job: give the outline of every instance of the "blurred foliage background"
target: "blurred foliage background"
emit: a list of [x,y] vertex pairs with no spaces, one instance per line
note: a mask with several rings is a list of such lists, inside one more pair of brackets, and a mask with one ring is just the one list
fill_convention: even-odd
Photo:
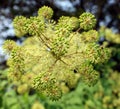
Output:
[[[0,0],[0,109],[120,109],[120,0],[65,0],[11,0],[7,1],[3,0]],[[17,88],[16,86],[8,81],[7,72],[7,68],[6,63],[7,57],[4,53],[2,49],[2,47],[4,40],[8,39],[12,39],[19,43],[23,42],[25,38],[19,38],[15,37],[14,30],[13,31],[12,21],[15,16],[19,15],[23,15],[27,17],[31,16],[35,16],[37,14],[37,10],[44,5],[49,6],[54,10],[54,14],[53,19],[57,20],[59,17],[63,15],[76,16],[78,17],[81,13],[86,12],[90,12],[94,14],[95,15],[97,19],[97,23],[96,28],[99,32],[100,38],[101,36],[99,43],[103,44],[111,49],[112,49],[112,56],[110,60],[106,64],[102,65],[95,66],[95,67],[100,73],[101,77],[99,81],[95,86],[91,87],[86,86],[84,83],[79,83],[79,84],[76,89],[70,91],[69,93],[65,94],[61,100],[55,102],[51,101],[42,95],[39,94],[33,90],[31,90],[28,94],[28,92],[21,94],[18,93]],[[65,91],[67,90],[66,88]]]

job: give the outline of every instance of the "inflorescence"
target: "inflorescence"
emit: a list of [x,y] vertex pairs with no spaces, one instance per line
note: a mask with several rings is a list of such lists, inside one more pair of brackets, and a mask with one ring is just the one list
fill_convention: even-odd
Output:
[[[12,41],[6,41],[3,47],[6,51],[10,53],[10,57],[8,61],[9,69],[9,77],[12,81],[16,81],[22,86],[18,88],[18,92],[22,93],[22,88],[27,91],[31,88],[35,89],[39,92],[47,96],[53,100],[57,100],[61,98],[63,93],[67,92],[71,89],[76,88],[78,81],[83,81],[90,86],[94,86],[99,78],[99,73],[94,69],[94,65],[97,64],[106,62],[110,57],[110,50],[98,44],[99,37],[97,31],[93,29],[95,27],[96,21],[95,16],[90,13],[84,12],[79,18],[73,17],[64,16],[60,17],[57,22],[52,19],[53,11],[50,7],[44,6],[38,10],[38,16],[27,18],[23,16],[16,16],[13,21],[13,25],[15,29],[16,36],[21,37],[29,34],[31,37],[27,38],[21,46],[19,46]],[[80,31],[83,30],[83,32]]]

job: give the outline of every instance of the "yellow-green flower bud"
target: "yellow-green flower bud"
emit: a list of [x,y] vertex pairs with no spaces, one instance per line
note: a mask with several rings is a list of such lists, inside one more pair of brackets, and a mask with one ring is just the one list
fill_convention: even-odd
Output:
[[42,73],[40,75],[39,73],[39,77],[38,75],[34,80],[34,88],[41,92],[47,96],[52,100],[57,100],[61,98],[62,94],[61,89],[58,87],[60,87],[58,83],[57,85],[56,79],[49,73],[50,74]]
[[92,86],[96,84],[99,78],[99,73],[93,69],[93,67],[89,62],[85,62],[80,66],[79,70],[80,76],[81,74],[82,82],[83,80],[85,84],[86,83],[88,86]]
[[53,12],[52,8],[51,8],[47,6],[44,6],[38,10],[38,16],[42,16],[47,19],[49,19],[53,16]]
[[24,29],[31,35],[35,35],[39,36],[40,34],[40,32],[44,31],[45,27],[44,21],[43,17],[30,17],[30,19],[27,19],[25,24]]
[[23,16],[16,16],[13,21],[13,24],[15,31],[16,36],[20,37],[23,36],[27,33],[25,29],[24,28],[27,18]]
[[70,25],[71,25],[73,29],[75,29],[79,28],[80,23],[79,25],[79,19],[75,17],[71,17],[70,20]]
[[75,29],[79,27],[79,19],[75,17],[61,16],[63,17],[60,17],[59,21],[58,19],[58,24],[56,25],[56,29],[60,30],[61,32],[60,28],[61,30],[61,27],[67,29],[65,30],[69,30],[70,31]]
[[81,42],[87,43],[90,42],[90,43],[93,42],[91,43],[96,42],[99,40],[98,32],[95,30],[91,30],[87,32],[83,32],[80,38]]
[[80,28],[85,30],[89,30],[93,28],[94,28],[94,27],[96,24],[96,20],[94,15],[88,12],[83,13],[82,16],[81,14],[79,18],[80,24]]
[[17,46],[15,42],[12,40],[6,40],[3,45],[4,50],[9,53]]
[[24,73],[26,74],[22,75],[22,82],[26,83],[30,86],[32,87],[33,83],[33,82],[35,75],[34,73]]

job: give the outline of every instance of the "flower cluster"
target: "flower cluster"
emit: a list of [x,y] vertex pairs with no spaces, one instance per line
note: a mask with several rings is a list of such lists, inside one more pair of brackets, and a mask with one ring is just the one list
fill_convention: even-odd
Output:
[[15,33],[17,37],[21,37],[26,34],[26,33],[25,29],[23,29],[25,25],[26,21],[26,17],[22,16],[16,16],[13,22],[13,25],[15,29]]
[[95,16],[88,12],[85,12],[87,13],[83,13],[80,17],[79,19],[80,21],[80,27],[85,30],[89,30],[93,28],[95,26],[96,22]]
[[47,19],[50,19],[53,15],[53,11],[50,7],[44,6],[38,10],[38,16],[42,16]]
[[[82,80],[90,86],[95,84],[99,77],[99,73],[95,70],[93,66],[94,64],[103,63],[108,60],[110,56],[110,52],[107,48],[100,46],[97,42],[99,39],[97,31],[91,29],[95,26],[96,20],[93,14],[87,13],[83,13],[79,18],[63,16],[56,22],[50,18],[52,17],[53,13],[52,9],[49,7],[43,6],[45,7],[40,8],[38,12],[38,16],[28,18],[22,17],[16,17],[13,22],[15,30],[18,37],[18,31],[22,35],[28,33],[31,37],[26,39],[21,47],[16,47],[12,50],[10,59],[9,60],[9,65],[12,70],[11,74],[15,74],[15,72],[21,72],[19,78],[23,82],[20,82],[26,84],[30,84],[25,81],[30,79],[31,86],[35,89],[44,94],[53,100],[58,100],[62,95],[66,91],[62,91],[64,90],[68,91],[76,87],[78,82]],[[89,30],[85,32],[81,32],[80,29]],[[8,44],[10,43],[5,42]]]

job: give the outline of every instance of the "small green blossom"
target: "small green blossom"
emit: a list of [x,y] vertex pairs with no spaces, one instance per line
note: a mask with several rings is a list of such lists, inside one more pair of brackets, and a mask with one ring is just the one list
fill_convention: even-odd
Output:
[[53,12],[52,8],[45,6],[44,6],[38,10],[38,16],[42,16],[47,19],[49,19],[53,16]]
[[3,45],[3,47],[7,53],[9,53],[17,46],[15,42],[11,40],[6,40]]
[[27,18],[23,16],[16,16],[13,21],[13,26],[15,29],[15,34],[17,37],[21,37],[25,35],[27,33],[25,29],[24,30],[25,23],[26,25]]
[[26,22],[24,26],[24,30],[28,32],[26,33],[32,34],[30,35],[35,35],[39,36],[40,34],[38,33],[44,31],[45,27],[45,25],[43,17],[30,17],[30,18],[26,20]]
[[90,43],[97,42],[99,39],[98,32],[95,30],[90,30],[87,32],[83,32],[81,36],[80,35],[81,42]]
[[96,24],[96,20],[94,15],[88,12],[83,13],[82,16],[81,14],[79,18],[80,24],[80,28],[85,30],[89,30],[94,28]]

